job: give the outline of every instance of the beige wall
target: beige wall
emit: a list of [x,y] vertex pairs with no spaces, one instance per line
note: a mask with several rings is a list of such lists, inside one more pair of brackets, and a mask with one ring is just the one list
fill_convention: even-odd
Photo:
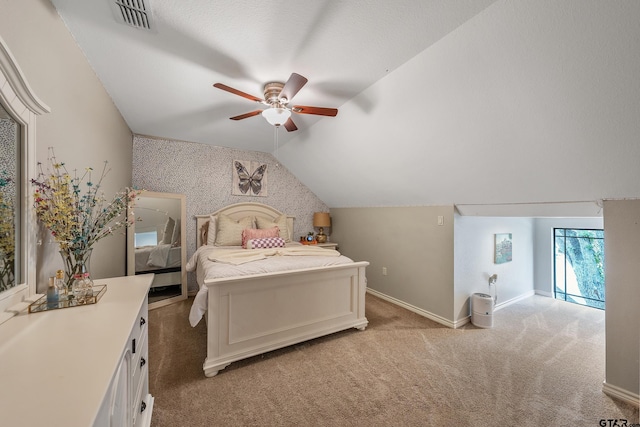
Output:
[[[424,207],[337,208],[331,209],[332,223],[330,240],[339,243],[340,252],[357,261],[369,261],[370,265],[367,269],[367,280],[369,288],[405,303],[448,322],[454,321],[453,288],[454,267],[453,234],[453,206],[428,206]],[[437,225],[438,216],[442,216],[444,221],[442,226]],[[382,267],[387,267],[387,276],[382,275]]]
[[640,252],[640,200],[620,200],[616,201],[604,201],[604,220],[606,264],[605,269],[606,284],[605,288],[606,308],[605,316],[606,328],[606,385],[617,387],[634,394],[636,398],[640,392],[639,382],[640,378],[640,264],[637,259]]
[[[91,167],[101,171],[104,160],[108,161],[112,170],[102,187],[108,199],[117,191],[131,184],[132,134],[99,80],[52,5],[46,0],[0,1],[0,35],[4,40],[19,64],[28,82],[38,97],[52,109],[50,113],[37,118],[37,160],[46,165],[48,147],[54,147],[58,160],[64,161],[69,169]],[[98,243],[95,247],[91,263],[92,274],[98,278],[125,274],[125,239],[124,234],[108,237]],[[42,286],[46,277],[62,266],[61,259],[57,252],[57,246],[48,235],[42,235],[43,244],[38,249],[38,286]]]

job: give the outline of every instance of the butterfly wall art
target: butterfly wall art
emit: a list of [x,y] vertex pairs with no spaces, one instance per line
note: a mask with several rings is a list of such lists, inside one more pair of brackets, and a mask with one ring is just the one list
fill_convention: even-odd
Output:
[[267,196],[267,166],[265,163],[235,160],[233,162],[233,172],[232,195],[261,196]]

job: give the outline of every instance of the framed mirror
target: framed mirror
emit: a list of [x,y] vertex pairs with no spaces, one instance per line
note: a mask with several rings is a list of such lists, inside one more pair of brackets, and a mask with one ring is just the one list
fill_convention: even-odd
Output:
[[0,232],[0,292],[8,291],[21,282],[20,255],[20,232],[19,221],[21,208],[20,203],[20,180],[15,178],[20,177],[20,126],[0,103]]
[[36,116],[51,111],[32,91],[15,59],[0,36],[0,153],[0,215],[0,323],[10,319],[17,312],[7,309],[36,293],[36,245],[37,227],[32,204],[33,200],[29,179],[36,176],[36,157],[35,148]]
[[134,206],[129,208],[135,219],[134,224],[127,229],[127,275],[154,273],[155,275],[148,297],[149,309],[156,308],[187,298],[186,265],[186,231],[185,220],[186,214],[185,195],[181,194],[153,192],[145,191],[136,199]]

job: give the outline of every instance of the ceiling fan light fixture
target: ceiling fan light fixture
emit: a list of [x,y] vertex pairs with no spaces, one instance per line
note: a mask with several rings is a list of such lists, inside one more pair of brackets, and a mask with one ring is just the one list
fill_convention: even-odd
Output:
[[290,111],[284,108],[278,107],[274,107],[263,110],[262,115],[271,125],[276,126],[280,126],[287,122],[291,115]]
[[269,82],[264,85],[264,98],[262,99],[220,83],[214,83],[214,87],[247,99],[267,106],[266,109],[260,109],[229,118],[232,120],[241,120],[262,114],[269,124],[275,127],[277,131],[280,126],[284,126],[288,133],[299,130],[291,118],[292,113],[304,114],[333,117],[337,115],[338,110],[334,108],[317,107],[309,106],[287,106],[291,100],[308,81],[306,78],[296,73],[292,73],[286,83],[276,82]]

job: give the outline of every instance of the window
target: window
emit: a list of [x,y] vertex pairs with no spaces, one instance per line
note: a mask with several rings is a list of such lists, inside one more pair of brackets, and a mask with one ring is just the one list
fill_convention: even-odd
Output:
[[157,233],[156,231],[147,232],[135,233],[134,240],[134,244],[136,248],[140,247],[149,246],[157,246],[158,242]]
[[554,298],[601,309],[605,308],[604,254],[604,231],[596,229],[577,229],[555,228],[554,233],[555,248],[554,265]]

